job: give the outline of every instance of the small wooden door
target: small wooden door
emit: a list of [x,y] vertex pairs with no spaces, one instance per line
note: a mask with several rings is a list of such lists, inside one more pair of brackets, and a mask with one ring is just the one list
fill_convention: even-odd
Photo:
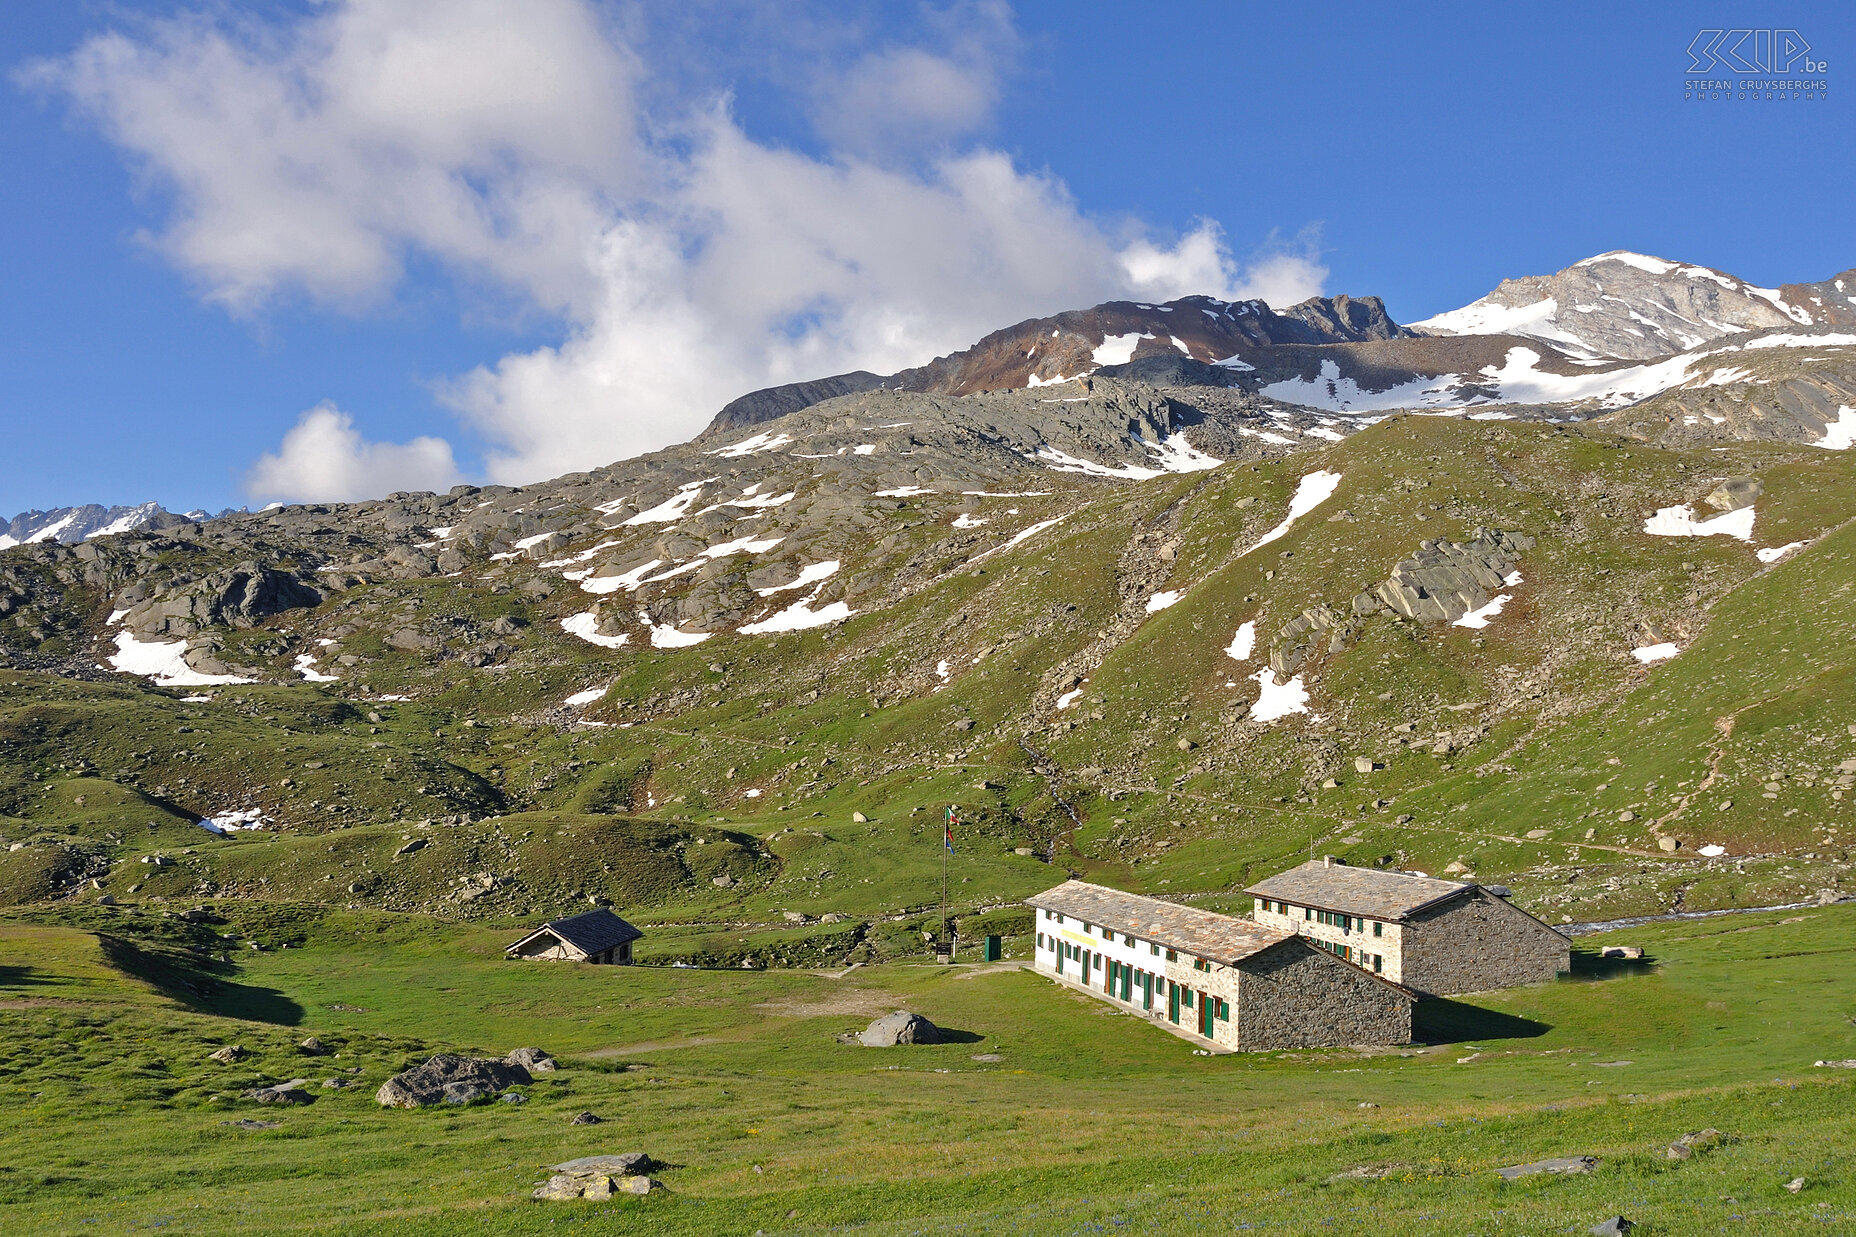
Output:
[[1174,1025],[1178,1025],[1180,1021],[1180,989],[1178,985],[1166,980],[1169,997],[1169,1018]]

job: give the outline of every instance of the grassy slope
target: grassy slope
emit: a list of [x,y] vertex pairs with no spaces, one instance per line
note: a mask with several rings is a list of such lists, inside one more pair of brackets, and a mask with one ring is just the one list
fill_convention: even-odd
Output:
[[[62,1233],[92,1219],[117,1228],[159,1222],[185,1232],[531,1232],[587,1221],[613,1233],[814,1232],[853,1222],[872,1232],[1053,1232],[1099,1225],[1164,1234],[1251,1226],[1284,1232],[1411,1233],[1455,1231],[1473,1214],[1486,1232],[1566,1231],[1620,1210],[1664,1233],[1721,1231],[1737,1215],[1748,1232],[1825,1232],[1856,1219],[1856,1192],[1847,1182],[1854,1077],[1808,1068],[1813,1058],[1856,1055],[1845,976],[1856,957],[1856,909],[1841,907],[1653,926],[1629,934],[1651,950],[1649,967],[1566,982],[1425,1007],[1434,1045],[1405,1055],[1338,1052],[1195,1058],[1186,1043],[1023,972],[881,965],[836,980],[804,971],[704,972],[503,964],[498,933],[339,912],[298,926],[299,948],[251,955],[224,982],[225,999],[272,1022],[235,1021],[182,1005],[117,970],[91,934],[70,927],[0,929],[1,1090],[11,1115],[0,1135],[0,1187],[11,1233]],[[370,1093],[387,1072],[439,1046],[508,1050],[531,1041],[562,1055],[566,1068],[530,1087],[529,1105],[414,1113],[378,1109]],[[544,1162],[636,1146],[667,1160],[668,1195],[639,1204],[554,1208],[524,1199]],[[833,1036],[897,1004],[921,1010],[964,1042],[888,1052],[842,1047]],[[233,1097],[260,1080],[332,1074],[360,1065],[360,1084],[297,1110],[264,1109]],[[1537,1157],[1580,1152],[1604,1159],[1592,1177],[1501,1185],[1492,1168]],[[1707,1124],[1735,1141],[1684,1166],[1660,1158],[1669,1139]],[[1363,1164],[1394,1170],[1384,1182],[1327,1184],[1329,1175]],[[111,924],[119,940],[172,923],[122,912]],[[256,1054],[238,1067],[210,1064],[206,1052],[235,1040]],[[293,1042],[312,1031],[339,1049],[334,1058],[301,1058]],[[246,1116],[282,1121],[280,1130],[247,1132],[220,1123]],[[565,1124],[581,1108],[608,1118],[591,1130]],[[1795,1198],[1779,1187],[1800,1174],[1812,1184]]]

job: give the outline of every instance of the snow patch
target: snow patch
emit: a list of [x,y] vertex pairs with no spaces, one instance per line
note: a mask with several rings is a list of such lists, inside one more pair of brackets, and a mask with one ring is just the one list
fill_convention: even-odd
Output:
[[776,433],[769,431],[764,431],[739,442],[723,448],[704,453],[727,459],[741,458],[756,453],[774,450],[795,440],[784,432]]
[[225,811],[197,821],[199,827],[217,835],[226,835],[241,831],[266,829],[271,826],[260,808],[250,808],[240,811]]
[[316,669],[314,654],[304,653],[297,656],[294,663],[294,667],[304,680],[312,682],[337,682],[339,676],[323,673]]
[[874,492],[874,497],[896,497],[905,498],[935,493],[933,489],[912,485]]
[[648,629],[652,647],[662,649],[682,648],[702,643],[714,634],[706,632],[698,633],[684,632],[669,624],[661,625],[654,624],[648,612],[641,610],[637,612],[638,621]]
[[1856,410],[1847,405],[1839,407],[1839,415],[1837,420],[1826,425],[1823,437],[1812,445],[1829,450],[1846,450],[1856,443]]
[[1028,457],[1057,471],[1074,472],[1097,477],[1136,480],[1148,480],[1172,473],[1188,473],[1212,470],[1225,462],[1199,451],[1181,433],[1168,435],[1156,443],[1150,443],[1138,435],[1134,435],[1134,442],[1154,456],[1157,467],[1134,465],[1111,467],[1062,452],[1048,445],[1040,447]]
[[1808,541],[1796,541],[1777,547],[1761,548],[1756,550],[1756,558],[1763,563],[1771,563],[1776,562],[1792,552],[1806,545]]
[[1059,523],[1067,518],[1067,514],[1045,521],[1035,523],[1022,530],[1004,543],[969,560],[969,564],[978,562],[992,555],[1012,548],[1034,535]]
[[952,523],[953,528],[968,529],[980,527],[989,522],[987,519],[975,517],[967,513],[961,513]]
[[1266,667],[1249,678],[1258,683],[1260,690],[1259,698],[1251,707],[1249,715],[1253,720],[1268,722],[1289,715],[1307,713],[1308,695],[1301,676],[1297,675],[1282,683],[1277,682],[1273,668]]
[[609,685],[600,687],[590,688],[567,697],[563,703],[569,707],[582,708],[600,701],[609,689]]
[[1244,553],[1249,553],[1280,538],[1289,531],[1298,518],[1309,513],[1333,495],[1343,477],[1341,473],[1322,470],[1302,476],[1291,500],[1288,513],[1282,522],[1268,532]]
[[666,523],[681,519],[700,498],[704,486],[718,478],[711,478],[705,481],[689,483],[679,488],[676,494],[653,508],[637,513],[623,522],[627,527],[651,523]]
[[1255,626],[1254,621],[1247,620],[1237,628],[1232,643],[1223,650],[1228,657],[1241,662],[1249,659],[1254,648],[1255,638]]
[[736,629],[743,635],[771,634],[809,629],[844,621],[856,613],[843,601],[833,602],[815,611],[810,606],[824,586],[822,582],[811,594],[767,619]]
[[1657,644],[1632,648],[1632,656],[1643,665],[1675,657],[1681,650],[1671,641]]
[[1655,536],[1677,537],[1728,536],[1743,541],[1749,541],[1752,534],[1756,508],[1750,505],[1706,519],[1698,519],[1695,513],[1687,504],[1660,509],[1644,522],[1644,533]]
[[1726,854],[1726,848],[1718,844],[1709,844],[1703,846],[1698,849],[1697,853],[1702,856],[1711,858],[1720,856]]
[[1184,596],[1185,589],[1158,592],[1149,597],[1146,603],[1145,612],[1149,614],[1155,613],[1170,607],[1175,604]]
[[1490,619],[1501,614],[1504,604],[1513,599],[1510,594],[1498,594],[1484,605],[1468,612],[1453,622],[1453,626],[1474,629],[1487,628]]
[[804,566],[797,577],[789,583],[768,588],[755,590],[757,595],[765,597],[780,592],[800,588],[818,583],[829,578],[839,570],[841,565],[840,560],[825,560]]
[[1061,710],[1071,707],[1084,694],[1085,688],[1080,686],[1060,695],[1056,701],[1056,709]]
[[606,648],[618,648],[627,642],[629,633],[621,633],[615,636],[601,635],[598,630],[599,623],[596,612],[588,611],[569,616],[560,621],[563,630],[589,643]]
[[255,680],[239,676],[204,674],[187,664],[184,658],[186,644],[185,640],[164,643],[139,641],[131,632],[120,632],[115,637],[116,653],[109,658],[110,664],[119,672],[151,678],[157,686],[170,687],[248,684]]
[[1101,344],[1093,350],[1092,359],[1097,366],[1115,366],[1129,363],[1140,340],[1155,338],[1152,334],[1133,332],[1120,335],[1106,336]]

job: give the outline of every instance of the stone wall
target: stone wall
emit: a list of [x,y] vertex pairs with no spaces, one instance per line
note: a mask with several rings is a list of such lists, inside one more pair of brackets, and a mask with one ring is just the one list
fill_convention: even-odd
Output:
[[1365,1044],[1403,1044],[1411,1041],[1413,1001],[1409,995],[1302,941],[1294,939],[1245,960],[1239,967],[1237,999],[1232,1002],[1237,1033],[1235,1047],[1245,1051]]
[[1481,888],[1468,895],[1414,917],[1407,926],[1400,983],[1423,995],[1445,995],[1546,982],[1570,970],[1570,941],[1547,925]]

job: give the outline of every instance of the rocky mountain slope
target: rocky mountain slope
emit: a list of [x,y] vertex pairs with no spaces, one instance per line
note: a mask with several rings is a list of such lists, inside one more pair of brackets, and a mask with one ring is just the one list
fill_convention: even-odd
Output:
[[1554,919],[1819,896],[1851,880],[1840,833],[1856,779],[1852,440],[1848,377],[1856,340],[1826,323],[1747,329],[1659,359],[1580,359],[1534,337],[1411,335],[1373,302],[1337,298],[1278,314],[1192,298],[1165,306],[1115,305],[1020,325],[897,382],[859,374],[745,398],[693,443],[549,482],[273,510],[0,552],[0,898],[250,895],[513,919],[600,898],[689,924],[801,922],[790,957],[843,956],[932,899],[939,807],[961,805],[960,904],[971,913],[1055,880],[1050,865],[1149,890],[1217,900],[1316,845],[1359,861],[1502,878]]

